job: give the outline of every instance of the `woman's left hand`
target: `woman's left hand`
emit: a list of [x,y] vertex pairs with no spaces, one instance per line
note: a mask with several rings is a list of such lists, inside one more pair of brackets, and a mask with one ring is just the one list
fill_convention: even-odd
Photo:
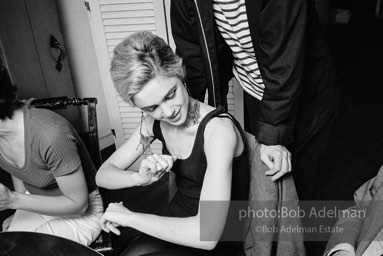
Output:
[[280,145],[268,146],[261,144],[260,152],[261,154],[261,160],[267,165],[270,170],[265,173],[266,175],[271,176],[273,181],[275,181],[280,178],[284,175],[292,170],[291,165],[291,153],[284,147]]
[[119,226],[128,226],[127,223],[128,218],[132,213],[130,210],[123,206],[122,202],[118,203],[110,203],[108,207],[103,215],[100,220],[102,229],[106,232],[112,232],[117,235],[120,235],[120,231],[116,228]]
[[149,185],[161,179],[161,178],[165,173],[170,171],[172,167],[174,162],[177,160],[177,156],[173,155],[161,155],[153,154],[142,160],[138,173],[137,178],[137,183],[143,186],[145,185]]

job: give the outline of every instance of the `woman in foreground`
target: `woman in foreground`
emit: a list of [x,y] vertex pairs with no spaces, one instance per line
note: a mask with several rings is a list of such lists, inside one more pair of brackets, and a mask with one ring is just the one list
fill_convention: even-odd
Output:
[[[116,89],[123,100],[141,109],[146,115],[139,126],[128,141],[117,150],[101,167],[95,178],[99,186],[111,189],[148,185],[158,180],[171,169],[176,175],[177,192],[159,215],[135,213],[118,203],[111,203],[102,218],[101,223],[104,230],[119,234],[118,226],[131,227],[144,233],[124,251],[125,255],[143,255],[153,252],[157,255],[229,255],[242,251],[241,243],[218,243],[225,227],[230,201],[237,200],[248,201],[249,171],[241,128],[233,117],[220,108],[216,109],[190,97],[184,81],[185,73],[182,61],[162,39],[149,32],[138,32],[128,37],[115,48],[111,68],[111,73]],[[261,145],[261,156],[271,170],[266,173],[276,179],[291,170],[289,151],[280,146],[267,146]],[[153,154],[143,159],[138,172],[127,170],[150,146],[155,139],[159,139],[163,144],[163,155]],[[215,201],[223,204],[203,204],[214,212],[214,218],[208,219],[208,226],[201,228],[201,203]]]

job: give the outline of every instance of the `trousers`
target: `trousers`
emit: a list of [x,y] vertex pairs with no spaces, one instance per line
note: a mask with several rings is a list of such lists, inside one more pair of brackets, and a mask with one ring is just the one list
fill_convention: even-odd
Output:
[[96,190],[89,194],[89,206],[85,214],[81,216],[71,217],[61,217],[44,215],[22,210],[17,210],[14,215],[7,231],[26,231],[42,233],[63,237],[87,246],[97,239],[101,232],[100,220],[103,213],[103,202],[98,190]]

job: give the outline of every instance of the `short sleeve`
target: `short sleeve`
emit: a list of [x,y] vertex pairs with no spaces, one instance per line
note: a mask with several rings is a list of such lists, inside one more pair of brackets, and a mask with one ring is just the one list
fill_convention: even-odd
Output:
[[63,122],[64,123],[55,123],[50,126],[44,131],[42,136],[40,140],[40,153],[50,171],[54,177],[58,177],[67,175],[75,172],[81,169],[81,160],[78,152],[77,145],[77,141],[74,135],[74,131],[72,127],[68,124]]

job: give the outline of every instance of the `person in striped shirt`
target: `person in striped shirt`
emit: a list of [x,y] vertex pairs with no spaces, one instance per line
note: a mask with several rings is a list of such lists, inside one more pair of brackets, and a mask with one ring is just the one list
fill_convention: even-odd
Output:
[[317,166],[320,158],[326,152],[327,142],[338,105],[338,92],[328,50],[322,33],[323,28],[317,16],[314,0],[172,0],[171,5],[171,20],[172,32],[176,47],[176,53],[182,57],[186,67],[186,82],[194,98],[203,101],[207,90],[209,105],[220,106],[227,106],[228,83],[234,76],[244,91],[245,130],[255,135],[258,141],[266,145],[284,145],[292,152],[293,173],[299,195],[303,199],[314,199],[313,188],[317,180]]

